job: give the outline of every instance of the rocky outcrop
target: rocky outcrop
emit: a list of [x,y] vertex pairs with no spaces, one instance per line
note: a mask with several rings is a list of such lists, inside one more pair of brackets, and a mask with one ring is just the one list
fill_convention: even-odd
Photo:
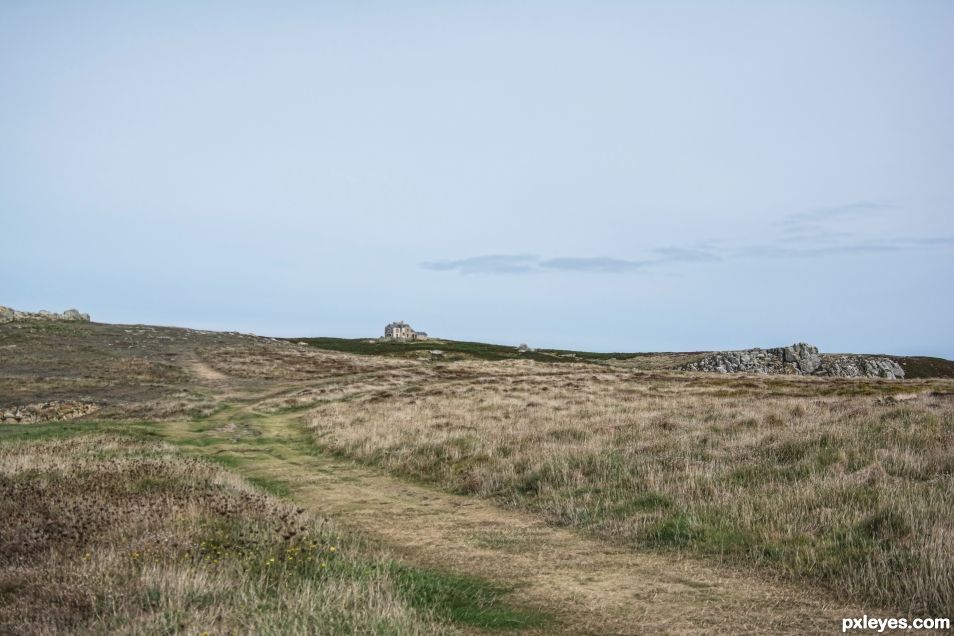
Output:
[[85,416],[97,411],[100,407],[95,403],[83,401],[70,401],[64,402],[53,401],[49,402],[39,403],[0,409],[0,423],[9,424],[22,424],[70,420]]
[[28,320],[64,321],[83,322],[90,322],[90,314],[82,313],[75,309],[68,309],[62,313],[58,313],[42,310],[38,312],[25,312],[12,309],[4,306],[0,306],[0,324]]
[[883,357],[875,357],[856,355],[830,355],[823,358],[819,375],[846,377],[879,377],[891,379],[902,379],[906,375],[903,369],[896,361]]
[[904,377],[904,371],[898,363],[888,358],[859,355],[821,355],[817,347],[804,343],[797,343],[786,347],[715,352],[707,355],[701,359],[685,365],[684,370],[729,373],[784,374],[851,377],[876,377],[899,379]]
[[781,348],[768,349],[767,352],[771,355],[781,358],[783,365],[790,365],[798,374],[813,374],[820,368],[822,361],[817,347],[804,343],[795,343],[793,345]]

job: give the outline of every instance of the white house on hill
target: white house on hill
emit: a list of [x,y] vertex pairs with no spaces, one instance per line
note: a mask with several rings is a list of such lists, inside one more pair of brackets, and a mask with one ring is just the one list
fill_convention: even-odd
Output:
[[384,337],[389,339],[410,340],[423,340],[428,338],[427,333],[416,331],[408,324],[402,321],[389,323],[385,328]]

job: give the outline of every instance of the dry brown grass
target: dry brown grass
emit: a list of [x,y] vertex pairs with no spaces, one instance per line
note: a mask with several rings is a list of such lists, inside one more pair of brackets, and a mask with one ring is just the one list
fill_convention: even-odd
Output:
[[213,369],[227,376],[268,380],[311,380],[323,377],[340,376],[384,370],[391,370],[409,366],[406,361],[370,356],[357,356],[284,343],[262,342],[251,342],[201,349],[198,354]]
[[61,440],[6,442],[0,447],[0,634],[99,633],[294,633],[448,633],[454,629],[415,609],[395,586],[393,564],[368,554],[367,547],[298,509],[253,487],[218,466],[178,456],[171,446],[100,435]]
[[[954,403],[950,383],[767,377],[720,377],[685,374],[633,373],[590,367],[563,368],[525,363],[475,363],[456,366],[451,377],[319,406],[310,418],[317,442],[339,453],[462,492],[534,510],[555,524],[579,527],[614,540],[702,555],[740,566],[755,566],[789,578],[822,582],[842,597],[912,612],[954,615]],[[891,396],[919,396],[902,402]]]
[[326,402],[347,400],[359,396],[373,393],[379,398],[390,390],[405,390],[409,385],[425,382],[435,375],[424,365],[380,371],[371,371],[356,377],[337,377],[333,376],[313,382],[300,389],[264,399],[256,403],[256,410],[265,413],[273,413],[290,409],[298,409]]
[[[479,496],[618,543],[698,556],[810,583],[822,583],[844,599],[919,614],[954,614],[954,482],[953,382],[694,375],[663,370],[689,353],[609,364],[447,361],[348,355],[246,336],[138,326],[21,323],[0,326],[0,407],[59,399],[91,401],[102,419],[189,420],[263,449],[268,442],[249,434],[258,418],[293,418],[282,412],[313,409],[309,417],[317,443],[351,457],[463,493]],[[0,560],[0,632],[22,623],[25,631],[192,631],[211,625],[217,630],[312,631],[313,623],[279,623],[282,611],[309,615],[370,631],[434,629],[430,615],[409,607],[375,557],[357,557],[339,572],[323,574],[321,599],[307,595],[298,569],[274,586],[240,561],[187,561],[209,537],[236,546],[237,536],[257,537],[246,553],[265,555],[308,533],[318,538],[334,531],[310,522],[288,540],[272,526],[286,508],[272,499],[265,508],[243,503],[252,490],[204,465],[187,463],[164,448],[98,439],[93,443],[27,442],[0,446],[0,520]],[[129,560],[129,550],[143,554],[157,536],[177,542],[149,567]],[[346,608],[335,615],[325,598]]]

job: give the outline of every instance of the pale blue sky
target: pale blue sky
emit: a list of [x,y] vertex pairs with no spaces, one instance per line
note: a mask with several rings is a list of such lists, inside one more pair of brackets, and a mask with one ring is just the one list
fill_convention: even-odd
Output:
[[100,321],[155,323],[283,335],[377,336],[390,320],[403,319],[437,336],[595,350],[690,350],[780,345],[804,339],[826,350],[954,356],[954,2],[398,2],[257,3],[251,2],[84,3],[0,0],[0,303],[26,309],[78,307]]

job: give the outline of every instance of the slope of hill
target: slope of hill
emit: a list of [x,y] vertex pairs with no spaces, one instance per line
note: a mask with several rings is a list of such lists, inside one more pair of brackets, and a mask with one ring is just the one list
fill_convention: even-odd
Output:
[[[554,349],[536,349],[529,351],[521,351],[512,346],[473,342],[446,340],[401,341],[377,339],[351,339],[324,337],[308,338],[289,338],[284,340],[294,343],[304,343],[320,349],[363,355],[372,355],[414,359],[475,360],[505,360],[520,359],[544,362],[586,362],[601,363],[643,370],[678,370],[716,352],[594,352]],[[887,358],[900,364],[908,379],[941,378],[954,378],[954,361],[936,357],[903,356],[872,354],[873,358]]]
[[[500,346],[427,342],[404,348],[396,343],[381,356],[325,349],[319,344],[165,327],[26,321],[0,325],[0,439],[10,475],[49,453],[39,436],[67,440],[79,458],[95,458],[111,436],[173,445],[188,461],[211,460],[244,477],[315,515],[331,514],[400,559],[381,586],[407,585],[386,597],[423,617],[418,631],[475,631],[478,617],[537,633],[625,633],[634,620],[653,634],[772,630],[777,633],[824,633],[838,615],[954,614],[954,522],[951,518],[954,381],[685,373],[666,369],[695,354],[656,354],[604,359],[561,351],[534,352],[559,358],[552,363]],[[70,505],[52,491],[37,490],[35,499],[54,528],[73,529]],[[157,469],[138,481],[120,480],[147,493],[189,487]],[[142,570],[121,569],[113,593],[143,585]],[[227,626],[241,623],[242,609],[211,595]],[[50,597],[29,586],[23,606],[41,612]],[[168,609],[181,602],[146,585],[146,599]],[[43,471],[0,478],[0,488],[45,478]],[[0,525],[0,543],[16,545],[18,528]],[[17,577],[24,563],[0,564],[0,577]],[[36,581],[56,590],[55,564]],[[129,446],[137,457],[166,451]],[[118,543],[125,551],[138,551],[135,543]]]
[[560,355],[565,352],[549,351],[531,351],[521,352],[515,347],[483,343],[437,339],[410,341],[401,341],[377,339],[351,339],[324,337],[314,338],[290,338],[289,342],[303,342],[320,349],[365,355],[373,355],[404,358],[416,358],[425,359],[437,357],[449,360],[471,359],[495,361],[517,359],[527,359],[545,362],[556,362],[575,361],[572,357]]
[[954,361],[937,357],[913,356],[887,356],[897,362],[905,370],[905,377],[909,379],[930,378],[954,378]]

